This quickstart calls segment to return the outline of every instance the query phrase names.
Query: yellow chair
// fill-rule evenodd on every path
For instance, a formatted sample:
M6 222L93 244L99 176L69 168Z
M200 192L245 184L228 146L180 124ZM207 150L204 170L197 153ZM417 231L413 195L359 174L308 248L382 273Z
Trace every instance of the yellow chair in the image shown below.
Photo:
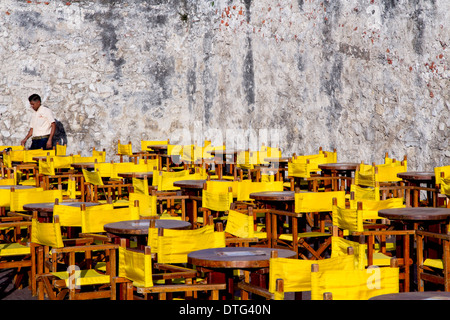
M31 238L32 258L35 264L34 270L38 288L38 296L39 300L44 300L45 293L50 300L61 300L67 298L71 300L88 300L100 298L111 298L112 291L110 287L112 280L116 273L115 265L117 245L66 245L62 238L61 229L58 216L54 216L52 222L40 222L35 215L32 220L32 227ZM97 271L91 258L93 250L98 254L101 250L105 258L106 267L104 272ZM86 259L80 259L83 263L83 270L74 257L83 253ZM83 288L88 288L95 287L95 290L85 291L79 289ZM61 265L63 257L67 257L68 263ZM85 243L91 241L91 239L84 239Z
M418 286L418 291L429 291L442 290L447 292L450 291L450 236L444 232L440 233L421 230L416 230L416 237L417 276ZM430 250L436 252L435 256L430 256Z
M331 232L327 231L325 227L326 216L331 214L333 206L333 198L336 198L339 204L345 205L345 191L315 192L304 192L297 190L295 194L295 214L302 214L306 223L310 226L312 231L298 232L298 220L292 212L278 211L272 211L273 215L289 218L289 222L288 231L278 235L276 243L290 248L296 252L304 259L321 259L331 243ZM272 232L276 231L276 226L272 225ZM306 230L306 224L302 227Z
M226 243L227 246L240 246L259 245L263 245L267 240L267 233L265 232L257 231L257 226L255 222L256 218L256 212L254 213L251 205L246 211L229 210L226 214L227 218L225 227Z
M203 214L203 218L196 217L196 212L194 212L194 219L193 224L197 224L197 223L205 225L207 221L206 217L212 215L216 219L221 219L225 218L224 214L230 209L233 202L233 193L232 182L206 181L203 188L202 193L202 203L199 209Z
M130 140L128 143L129 144L122 144L120 140L118 140L117 147L117 155L119 156L120 160L120 162L123 162L123 158L126 156L131 156L133 155L132 148L132 144Z
M82 184L82 198L84 202L86 199L92 202L97 202L101 200L106 201L111 197L115 202L121 199L126 191L123 189L128 190L132 185L120 182L114 183L115 182L107 183L109 182L104 183L101 175L98 170L90 171L82 168L83 178L84 180ZM103 190L103 194L99 192L99 188Z
M31 221L23 221L22 217L2 217L0 220L0 269L16 269L16 272L14 276L14 285L15 289L20 289L24 275L31 271L32 262L31 259L31 252L29 244L27 242L29 238L31 226Z
M219 290L226 290L226 284L204 284L195 282L197 271L177 266L170 266L164 265L161 269L164 271L156 272L161 265L153 263L151 248L147 246L143 252L130 249L126 247L125 241L121 241L121 246L119 247L118 266L118 277L114 277L111 283L111 287L115 289L118 284L123 288L124 296L126 300L134 300L134 291L145 298L153 294L158 294L158 300L166 300L168 295L176 293L183 293L182 298L187 298L192 297L193 293L211 291L211 295L205 298L218 301L219 295ZM115 300L118 292L114 291L111 299Z
M147 218L158 217L157 206L157 196L155 191L153 191L152 194L146 194L137 192L133 192L129 193L129 205L135 206L135 201L138 201L139 213L140 218Z
M399 293L399 272L395 259L392 259L391 267L371 267L367 269L343 270L328 270L322 271L322 267L317 264L313 264L311 268L311 300L367 300L372 297L384 294L395 293Z
M301 293L311 291L311 268L313 264L319 265L321 270L338 270L351 271L355 270L355 258L353 254L353 248L349 247L346 254L320 260L289 259L287 258L271 257L269 268L269 284L268 289L263 289L245 282L239 283L238 287L244 292L249 292L253 294L260 295L267 299L278 300L286 300L288 296L295 295L290 298L301 299ZM248 295L243 294L244 300ZM280 280L282 285L280 287Z
M101 151L95 149L95 146L92 151L92 156L99 160L97 161L100 162L106 162L106 150L104 149Z
M58 156L65 156L66 154L67 149L67 145L62 145L58 143L57 142L55 149L55 155Z

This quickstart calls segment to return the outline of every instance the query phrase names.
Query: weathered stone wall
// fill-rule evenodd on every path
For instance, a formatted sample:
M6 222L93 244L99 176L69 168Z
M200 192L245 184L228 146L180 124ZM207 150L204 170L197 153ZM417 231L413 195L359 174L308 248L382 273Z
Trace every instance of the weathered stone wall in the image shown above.
M251 137L278 141L285 155L316 153L318 148L337 149L339 161L382 162L385 151L399 159L407 154L409 170L429 170L438 165L450 165L449 92L450 1L446 0L278 0L167 0L110 0L48 1L2 0L0 4L0 55L2 59L0 77L0 144L18 144L26 134L31 113L27 98L32 93L39 93L64 126L67 134L69 152L106 148L113 159L117 141L132 141L134 150L138 150L140 140L178 139L182 131L186 140L223 139L256 142Z

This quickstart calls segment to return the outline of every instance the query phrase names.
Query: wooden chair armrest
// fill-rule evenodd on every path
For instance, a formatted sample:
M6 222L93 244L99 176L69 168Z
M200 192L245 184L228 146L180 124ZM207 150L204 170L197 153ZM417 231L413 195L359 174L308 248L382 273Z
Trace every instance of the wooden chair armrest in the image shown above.
M108 235L96 234L85 233L81 233L78 235L82 238L88 238L92 239L92 242L94 242L94 240L103 241L111 242L111 237L107 236Z
M240 282L239 282L237 287L240 289L250 293L258 295L267 299L274 299L274 294L269 292L267 289L259 287L243 281L242 281Z
M74 246L59 248L54 248L50 251L53 253L66 253L84 251L88 251L109 250L113 250L118 249L119 245L111 244L105 244L101 245L90 245L78 246Z

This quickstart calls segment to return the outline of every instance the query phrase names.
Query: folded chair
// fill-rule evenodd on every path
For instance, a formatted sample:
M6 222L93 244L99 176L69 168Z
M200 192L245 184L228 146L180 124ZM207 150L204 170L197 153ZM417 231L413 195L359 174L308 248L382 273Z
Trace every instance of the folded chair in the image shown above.
M117 245L108 244L106 245L65 245L70 242L74 244L74 240L66 240L66 244L62 239L61 228L58 216L54 216L52 222L40 222L34 214L32 221L31 243L33 264L33 269L35 273L38 286L38 296L39 300L43 300L46 294L50 300L62 300L67 298L71 300L86 300L102 298L111 298L112 291L110 286L112 279L116 274L115 261ZM100 272L95 269L94 260L91 259L93 252L98 253L104 251L104 263L106 263L105 272ZM79 243L89 243L93 239L81 239ZM81 253L84 257L82 258L78 257Z
M353 254L353 247L347 248L347 254L320 260L313 260L278 258L276 255L276 251L274 251L275 256L271 256L269 268L269 285L267 290L244 281L239 283L238 288L241 289L243 298L245 301L249 293L269 299L274 300L287 300L290 295L290 299L302 299L301 293L311 291L311 266L314 264L320 265L321 270L341 270L350 271L355 270L355 258Z
M328 270L322 271L322 267L317 264L311 265L311 300L367 300L372 297L384 294L399 293L399 272L395 258L391 260L391 267L371 267L367 269L343 270Z

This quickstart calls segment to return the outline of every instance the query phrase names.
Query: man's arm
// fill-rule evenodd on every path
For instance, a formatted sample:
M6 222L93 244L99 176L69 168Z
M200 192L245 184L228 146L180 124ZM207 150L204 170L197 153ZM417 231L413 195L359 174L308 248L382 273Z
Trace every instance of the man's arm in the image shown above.
M32 136L33 132L33 128L30 128L28 133L26 137L21 141L21 145L24 146L25 146L26 143L28 139Z
M52 147L52 141L56 128L56 123L54 122L52 122L51 126L51 130L50 135L49 137L46 145L47 149L51 149Z

